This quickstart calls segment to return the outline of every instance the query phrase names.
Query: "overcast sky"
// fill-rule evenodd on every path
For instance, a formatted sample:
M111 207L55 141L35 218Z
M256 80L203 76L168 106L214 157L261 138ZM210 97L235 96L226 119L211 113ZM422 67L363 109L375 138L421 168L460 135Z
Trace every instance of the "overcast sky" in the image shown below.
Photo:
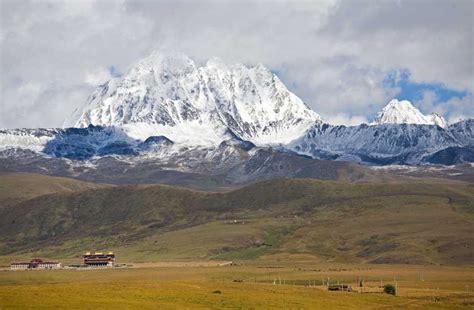
M300 97L327 121L339 124L355 124L368 121L393 97L410 100L425 113L438 112L452 122L462 118L474 117L473 93L474 89L474 0L440 1L433 0L387 1L183 1L70 0L57 1L0 0L0 127L59 127L73 109L82 104L95 87L114 76L124 73L130 65L157 49L178 50L199 61L216 56L228 62L241 62L247 65L265 64L283 80L290 90Z

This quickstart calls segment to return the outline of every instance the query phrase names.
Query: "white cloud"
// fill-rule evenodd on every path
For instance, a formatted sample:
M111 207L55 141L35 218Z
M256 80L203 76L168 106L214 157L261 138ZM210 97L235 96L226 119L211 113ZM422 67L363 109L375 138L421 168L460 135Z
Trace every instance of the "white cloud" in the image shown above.
M369 0L343 1L327 26L327 31L336 36L338 40L346 40L353 43L354 49L352 53L356 54L363 63L367 63L380 68L408 68L412 74L411 78L416 82L440 83L461 90L467 89L474 92L473 75L474 70L473 19L474 2L467 0L447 1L413 0L391 1L380 1L375 4Z
M443 115L446 113L446 106L442 104L439 104L439 99L436 93L437 92L435 92L431 90L427 90L422 93L422 98L414 103L414 104L421 112L425 114L429 114L434 112Z
M333 115L328 115L328 116L324 118L324 121L330 124L335 125L340 125L353 126L358 125L364 123L369 123L368 119L364 116L360 115L350 116L346 114L340 113L339 114Z
M448 123L454 123L460 120L471 118L474 118L474 98L472 94L470 94L462 98L458 98L456 97L449 100L446 104L450 107L450 111L448 115Z
M389 73L370 67L356 66L351 59L339 58L324 61L313 66L305 64L298 66L294 65L283 69L283 80L314 109L320 114L329 118L339 113L350 116L363 114L370 118L377 112L401 90L396 87L389 87L384 84L384 77ZM293 88L290 81L298 81L293 83Z
M429 114L434 112L442 115L446 116L447 122L451 124L467 118L474 118L474 103L472 94L469 94L461 98L457 97L453 97L447 101L443 101L438 97L434 91L424 91L423 94L422 99L413 103L425 114Z
M97 86L102 84L106 82L112 78L111 71L106 68L102 67L97 70L90 72L86 73L84 80L85 82L86 83L92 86Z
M345 115L349 119L362 115L369 118L400 90L383 84L386 73L401 70L410 70L413 82L435 82L460 90L474 91L472 17L473 1L465 0L432 2L428 0L396 1L275 1L185 1L113 0L27 1L1 0L0 7L0 127L41 126L60 126L68 113L85 100L95 86L107 78L106 68L113 66L123 73L128 66L158 48L179 50L198 60L202 60L215 56L252 65L261 62L277 71L287 86L322 115ZM454 101L444 103L446 113L456 108L457 113L467 113L460 103ZM27 85L37 85L38 90L28 92Z

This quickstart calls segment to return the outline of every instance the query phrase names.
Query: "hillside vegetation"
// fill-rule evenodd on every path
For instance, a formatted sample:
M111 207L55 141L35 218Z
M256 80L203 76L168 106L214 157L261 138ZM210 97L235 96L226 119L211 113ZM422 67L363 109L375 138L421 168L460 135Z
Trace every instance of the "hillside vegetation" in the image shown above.
M101 185L80 181L74 179L61 177L54 177L45 175L29 173L8 173L2 172L0 175L0 208L39 196L47 194L62 192L80 191L88 189L105 187Z
M281 179L254 184L237 190L221 193L200 192L163 185L120 186L91 189L78 192L63 192L44 195L20 202L5 210L0 211L0 254L5 262L12 257L27 257L34 255L65 259L78 258L84 250L115 250L122 260L133 261L212 259L244 260L249 259L309 259L319 261L348 262L434 264L471 264L474 260L474 184L429 182L409 183L347 183L299 179L295 180Z

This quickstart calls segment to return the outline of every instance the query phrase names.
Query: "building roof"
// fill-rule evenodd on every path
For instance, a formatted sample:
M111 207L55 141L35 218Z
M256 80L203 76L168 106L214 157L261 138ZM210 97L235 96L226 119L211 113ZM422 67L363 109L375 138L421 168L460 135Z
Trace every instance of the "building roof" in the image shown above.
M11 265L16 264L29 264L27 265L34 264L57 264L61 262L57 261L43 261L42 259L38 258L34 258L30 261L28 262L22 261L24 262L19 261L21 262L15 261L11 262Z

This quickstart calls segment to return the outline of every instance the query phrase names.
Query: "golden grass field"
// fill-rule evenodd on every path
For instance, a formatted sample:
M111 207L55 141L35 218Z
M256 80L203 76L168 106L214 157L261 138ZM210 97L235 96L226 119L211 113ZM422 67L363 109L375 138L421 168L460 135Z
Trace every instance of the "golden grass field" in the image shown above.
M137 265L133 268L98 269L92 270L0 271L0 309L48 308L65 309L90 309L94 308L115 309L474 309L474 267L366 265L315 265L308 262L299 264L263 261L258 264L230 266L201 266L193 262ZM331 283L347 283L355 287L360 276L366 282L362 292L328 292L320 282L329 277ZM382 293L381 283L397 283L398 295L393 296Z

